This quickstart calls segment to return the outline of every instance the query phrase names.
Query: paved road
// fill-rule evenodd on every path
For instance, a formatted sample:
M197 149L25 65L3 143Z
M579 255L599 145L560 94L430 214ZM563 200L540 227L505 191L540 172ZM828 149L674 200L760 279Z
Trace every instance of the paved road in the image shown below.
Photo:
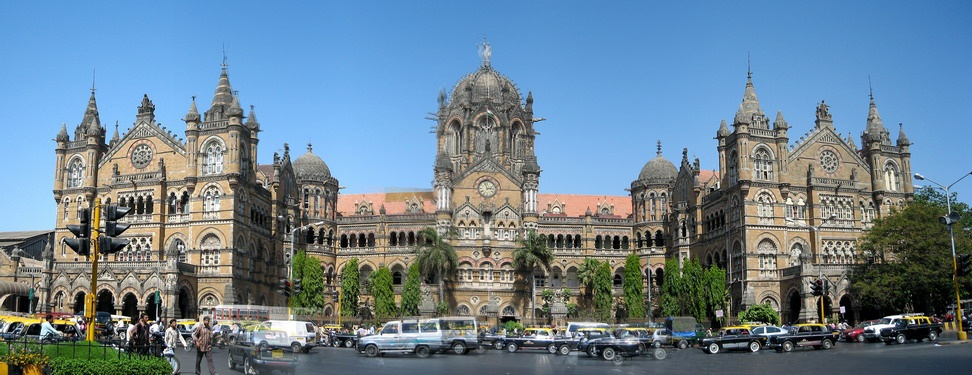
M832 350L796 350L790 353L778 353L771 350L754 353L742 352L731 352L709 355L696 348L673 352L667 359L659 361L644 357L630 359L618 365L575 352L568 356L551 355L541 351L512 353L491 350L481 354L472 353L462 356L451 354L438 354L423 360L410 355L387 355L371 359L345 348L316 348L309 354L302 355L297 374L342 374L359 375L372 374L395 375L467 375L480 374L497 375L520 374L555 375L594 374L805 374L972 374L972 345L943 345L932 343L912 343L900 345L840 343ZM215 349L214 360L219 375L242 374L237 370L229 370L226 364L226 350ZM180 350L178 356L183 364L183 374L194 374L194 353ZM203 374L209 373L203 364Z

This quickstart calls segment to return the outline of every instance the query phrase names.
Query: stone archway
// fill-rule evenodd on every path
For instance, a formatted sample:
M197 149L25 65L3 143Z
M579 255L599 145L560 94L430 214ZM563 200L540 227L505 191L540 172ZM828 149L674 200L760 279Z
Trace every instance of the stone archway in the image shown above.
M196 314L195 307L193 302L194 298L191 292L185 287L180 288L177 301L180 318L193 318L197 317Z
M802 302L799 293L792 292L788 298L788 308L783 318L783 323L788 324L797 323L800 318L800 314L802 310Z
M839 299L839 305L842 310L843 308L843 313L841 313L841 320L845 322L852 323L856 323L857 319L853 305L853 301L850 295L845 295ZM840 312L840 310L837 311Z
M115 307L115 303L113 294L108 289L104 289L97 293L97 299L95 311L108 312L112 314L116 313Z
M85 307L85 302L86 292L78 292L74 298L73 308L74 314L80 314L84 311Z
M139 315L138 302L138 298L132 293L126 293L122 299L123 304L122 309L122 315L132 317L136 317Z

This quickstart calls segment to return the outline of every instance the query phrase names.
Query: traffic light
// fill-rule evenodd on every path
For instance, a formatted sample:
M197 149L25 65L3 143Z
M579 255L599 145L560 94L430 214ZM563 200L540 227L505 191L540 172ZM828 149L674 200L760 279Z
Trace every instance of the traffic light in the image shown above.
M302 280L300 279L294 279L292 283L293 293L294 294L298 294L302 292Z
M824 282L823 295L829 295L830 289L829 280L825 279L824 278Z
M279 286L278 291L282 294L287 297L290 297L292 293L291 290L292 285L291 284L290 280L286 279L280 279L279 282Z
M967 254L957 255L956 261L957 263L956 273L959 277L972 274L972 255Z
M79 212L79 218L80 224L76 225L67 225L67 229L74 234L76 238L67 238L63 241L78 254L84 256L90 256L90 236L91 232L90 225L90 215L91 213L89 208L82 208Z
M129 228L131 224L120 224L116 221L129 213L132 209L127 207L109 204L105 206L105 226L103 230L104 236L100 240L99 252L103 254L113 254L125 248L129 244L129 239L121 239L115 238Z
M819 296L823 295L823 283L824 283L822 279L818 279L818 280L811 282L811 290L812 288L811 294L814 296Z

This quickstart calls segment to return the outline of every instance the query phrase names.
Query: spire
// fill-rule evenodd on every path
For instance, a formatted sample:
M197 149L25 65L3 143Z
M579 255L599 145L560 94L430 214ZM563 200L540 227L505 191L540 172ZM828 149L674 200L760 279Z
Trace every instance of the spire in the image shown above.
M238 95L234 94L232 97L232 102L226 114L232 117L243 117L243 111L239 102Z
M865 143L869 141L876 142L880 142L888 137L888 133L884 126L872 95L870 102L865 135ZM888 143L890 143L888 139Z
M247 127L254 131L259 131L260 125L255 114L255 106L251 105L249 114L246 123Z
M95 95L95 89L91 88L91 93L88 104L85 111L82 121L80 125L86 129L93 125L94 125L100 128L100 118L97 106Z
M233 102L234 96L228 77L228 65L224 54L223 64L221 66L221 72L210 108L206 112L206 121L220 120L224 119L225 112Z
M730 135L730 131L728 129L726 121L723 119L717 132L717 138L722 138L727 137Z
M192 96L191 106L187 114L184 119L185 122L198 122L200 119L200 115L197 109L195 98L195 96Z
M143 97L140 106L138 107L137 118L140 121L144 121L150 123L154 121L154 113L155 107L151 100L148 98L147 94L143 94Z
M853 135L852 133L848 133L848 135L847 142L850 147L855 150L857 149L857 147L853 139Z
M760 106L751 77L752 75L751 71L747 71L747 81L742 102L739 107L734 119L734 126L741 124L747 124L753 127L762 128L768 128L768 120L765 115Z
M785 120L782 114L782 111L778 111L776 118L774 122L774 128L778 130L785 129L789 129L788 123Z
M66 123L62 122L62 126L61 129L57 135L55 139L56 142L68 142L69 140L69 136L66 129Z
M906 135L903 127L903 123L899 123L899 133L897 141L897 146L901 147L906 146L910 146L910 141Z
M116 120L114 132L112 137L111 142L113 144L118 141L120 140L119 130L119 125L117 121Z

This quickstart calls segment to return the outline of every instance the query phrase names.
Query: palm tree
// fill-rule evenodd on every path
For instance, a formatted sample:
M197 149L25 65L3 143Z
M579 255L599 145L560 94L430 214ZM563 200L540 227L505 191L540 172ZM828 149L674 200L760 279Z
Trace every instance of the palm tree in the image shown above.
M530 302L531 314L535 319L535 303L536 287L534 278L537 269L547 270L552 262L554 257L553 253L547 246L547 237L537 234L536 229L530 229L524 238L519 240L519 247L513 251L514 267L521 272L529 272L530 276L531 292Z
M588 298L592 298L595 277L597 273L600 263L597 259L589 258L585 258L578 271L578 277L579 281L585 288L585 294Z
M419 266L422 275L426 278L432 276L437 280L438 284L439 303L444 302L444 280L445 276L453 275L458 267L457 255L453 245L447 242L447 236L442 236L433 227L426 227L419 232L419 240L415 251L417 255L416 261ZM451 235L451 231L446 235Z

